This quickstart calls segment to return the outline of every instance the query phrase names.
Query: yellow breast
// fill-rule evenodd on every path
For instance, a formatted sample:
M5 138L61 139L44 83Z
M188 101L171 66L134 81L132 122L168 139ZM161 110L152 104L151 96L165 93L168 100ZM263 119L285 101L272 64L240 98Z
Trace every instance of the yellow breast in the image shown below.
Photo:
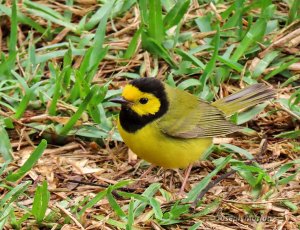
M166 168L186 168L189 164L194 162L199 159L204 152L212 143L212 138L202 138L188 139L174 138L167 136L160 131L155 122L153 122L140 129L134 133L129 133L124 130L121 126L118 120L118 129L124 141L129 148L141 158L155 165L160 166Z

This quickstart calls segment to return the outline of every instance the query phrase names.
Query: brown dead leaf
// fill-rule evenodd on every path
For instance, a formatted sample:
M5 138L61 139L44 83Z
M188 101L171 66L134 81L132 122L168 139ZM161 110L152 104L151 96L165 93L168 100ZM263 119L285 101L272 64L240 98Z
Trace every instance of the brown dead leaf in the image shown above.
M92 167L88 165L89 160L88 159L84 159L79 161L72 160L68 158L64 158L65 162L73 166L73 172L77 174L83 175L83 174L100 173L105 171L104 169L97 167Z

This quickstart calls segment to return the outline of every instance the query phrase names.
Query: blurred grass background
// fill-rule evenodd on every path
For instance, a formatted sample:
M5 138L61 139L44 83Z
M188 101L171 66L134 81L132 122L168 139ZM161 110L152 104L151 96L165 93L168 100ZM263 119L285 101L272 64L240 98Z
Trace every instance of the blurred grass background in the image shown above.
M288 213L291 229L299 228L299 183L300 59L300 4L299 0L279 1L256 1L138 0L121 0L99 1L90 0L42 1L2 1L0 3L0 132L1 174L0 229L40 228L59 229L101 229L137 229L146 228L161 229L163 225L168 228L205 229L221 228L262 229L286 227L282 213ZM211 101L229 94L244 86L258 82L269 84L278 90L278 98L269 106L267 102L230 118L237 124L247 123L246 133L258 132L265 142L261 138L248 136L236 137L231 142L214 145L207 153L209 160L204 171L195 170L191 183L193 188L184 200L175 200L174 195L160 180L149 178L149 183L137 188L126 190L147 164L141 161L134 167L130 162L114 123L118 110L107 100L119 94L128 80L145 76L159 78L171 85L190 92L207 101ZM219 187L219 197L210 194L199 203L197 210L189 210L190 203L218 173L223 174L228 164L239 173ZM272 216L272 221L245 222L241 219L235 223L211 218L220 211L235 216ZM102 183L105 188L98 188L88 185L80 186L67 182L72 179ZM258 153L263 151L262 162L249 165L244 162L254 158ZM243 187L248 193L233 196L228 189L232 185L231 189Z

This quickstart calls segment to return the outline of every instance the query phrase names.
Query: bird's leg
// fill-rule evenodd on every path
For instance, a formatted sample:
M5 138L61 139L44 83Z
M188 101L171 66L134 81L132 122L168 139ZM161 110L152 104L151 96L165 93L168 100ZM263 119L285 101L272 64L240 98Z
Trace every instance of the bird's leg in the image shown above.
M184 179L182 183L181 189L180 190L179 195L183 195L185 188L187 182L192 168L193 164L190 164L186 170L185 171L184 175Z

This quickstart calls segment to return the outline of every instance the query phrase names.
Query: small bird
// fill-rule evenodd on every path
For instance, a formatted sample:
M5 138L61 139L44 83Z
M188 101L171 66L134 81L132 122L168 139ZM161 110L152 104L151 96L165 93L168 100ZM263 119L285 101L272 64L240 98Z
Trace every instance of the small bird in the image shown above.
M185 168L201 158L201 156L212 143L213 137L225 135L238 131L244 128L232 123L225 118L239 111L256 105L272 98L275 96L275 91L264 84L260 83L252 85L224 98L211 103L206 102L189 93L176 88L171 87L157 79L148 77L133 80L125 86L122 93L122 97L111 99L110 101L121 104L121 109L117 126L122 138L128 147L141 158L157 166L168 168Z

